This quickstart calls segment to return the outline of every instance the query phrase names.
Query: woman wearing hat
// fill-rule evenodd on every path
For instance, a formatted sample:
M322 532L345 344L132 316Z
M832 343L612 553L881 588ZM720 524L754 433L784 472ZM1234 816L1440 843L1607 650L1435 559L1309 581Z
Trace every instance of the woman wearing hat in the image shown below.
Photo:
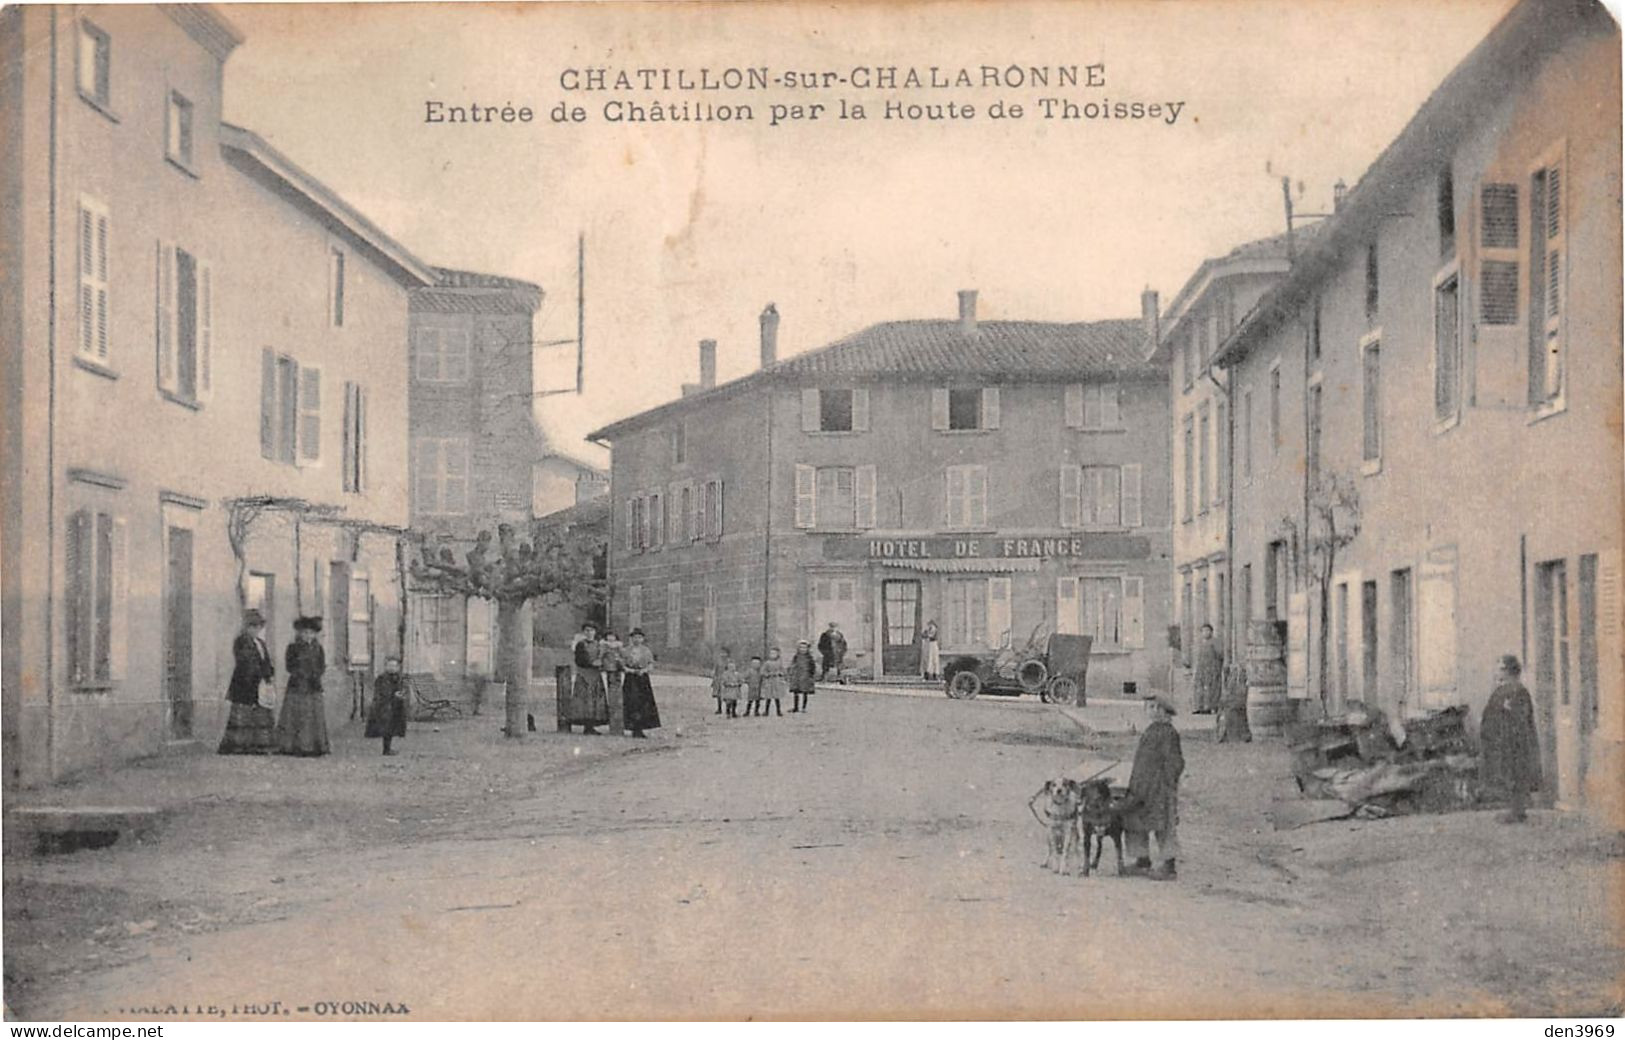
M610 716L602 669L603 649L594 623L587 621L573 641L572 656L575 667L567 723L572 726L580 724L585 735L598 735L598 726L609 725Z
M288 646L285 656L288 683L277 731L277 746L279 753L288 755L317 756L328 754L330 747L326 723L322 683L325 669L325 654L319 640L323 620L318 617L301 617L294 622L295 640Z
M646 730L659 728L661 723L657 705L652 692L652 685L649 673L654 661L654 654L646 644L645 634L641 628L634 628L629 635L630 642L623 654L624 679L621 686L624 724L634 738L644 738Z
M273 680L274 665L264 638L266 620L259 610L251 609L244 613L242 627L233 644L234 666L226 697L230 705L226 728L218 748L218 754L266 754L275 748L275 717L271 709L259 703L260 684Z

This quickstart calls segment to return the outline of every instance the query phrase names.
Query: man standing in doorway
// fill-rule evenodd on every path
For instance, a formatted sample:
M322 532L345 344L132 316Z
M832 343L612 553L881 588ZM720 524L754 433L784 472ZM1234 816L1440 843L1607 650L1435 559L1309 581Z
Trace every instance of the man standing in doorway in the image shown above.
M1521 681L1521 664L1515 655L1505 655L1500 658L1495 675L1495 688L1483 710L1480 726L1480 781L1485 790L1507 796L1510 808L1498 818L1504 824L1525 821L1529 794L1540 789L1541 771L1532 697Z
M819 637L818 648L822 661L822 673L819 681L827 681L833 669L836 679L844 685L846 681L844 675L844 660L847 650L846 638L839 628L837 622L830 621L826 631Z
M1211 714L1220 707L1224 656L1214 637L1214 630L1212 624L1202 624L1201 635L1196 651L1195 691L1196 695L1195 714Z

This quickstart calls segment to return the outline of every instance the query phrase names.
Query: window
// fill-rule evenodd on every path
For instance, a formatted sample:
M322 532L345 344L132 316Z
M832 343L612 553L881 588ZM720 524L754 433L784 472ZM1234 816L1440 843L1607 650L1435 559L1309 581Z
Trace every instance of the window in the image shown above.
M333 247L329 252L329 319L332 326L341 328L344 324L345 306L345 277L346 257L343 251Z
M1312 303L1309 321L1308 338L1309 356L1312 362L1320 360L1322 353L1322 301L1317 297Z
M413 598L415 643L414 668L446 675L460 675L464 673L467 647L467 601L463 596L415 594Z
M946 506L945 527L957 530L981 530L987 528L987 476L986 465L949 466L946 471Z
M971 579L950 579L944 582L945 617L943 627L943 638L946 645L952 647L989 647L988 608L988 578Z
M1242 474L1245 479L1250 480L1253 472L1253 428L1254 424L1253 391L1249 389L1243 392L1243 421L1241 434Z
M676 465L683 465L686 460L686 425L680 422L669 432L669 437L671 456L671 464Z
M126 648L126 616L128 597L125 521L106 512L85 508L70 515L66 555L67 595L67 656L70 683L81 686L106 685L122 677Z
M421 382L461 383L467 381L469 374L470 340L469 330L462 328L419 327L413 331L415 361L414 370L416 379Z
M867 389L828 389L806 388L801 391L802 432L863 432L869 429L869 393Z
M680 508L678 518L681 541L691 541L698 536L698 530L694 522L695 504L695 487L691 484L685 484L680 490Z
M167 106L167 132L166 155L169 159L190 170L193 163L193 103L178 91L170 91Z
M1446 165L1439 171L1436 191L1437 223L1439 239L1439 254L1442 259L1447 259L1453 256L1455 251L1455 210L1453 172L1450 166Z
M700 537L712 539L720 539L723 533L723 507L724 503L723 484L721 478L712 478L705 481L702 489L701 506L703 511L702 522L700 526Z
M1519 205L1517 184L1485 184L1480 192L1480 287L1480 321L1485 325L1503 326L1516 324L1519 316Z
M666 587L666 646L677 647L681 645L681 623L682 591L680 582L669 582Z
M1113 383L1098 384L1069 384L1065 390L1065 423L1068 428L1092 430L1110 430L1122 428L1119 385Z
M1228 432L1226 421L1226 405L1222 399L1215 402L1215 419L1214 436L1215 480L1212 500L1215 505L1224 502L1226 485L1228 477L1228 452L1227 448Z
M1560 402L1564 384L1563 310L1566 302L1565 281L1565 225L1563 206L1561 159L1555 159L1532 174L1530 196L1529 397L1530 405L1549 406Z
M302 366L292 358L264 349L262 353L261 434L261 451L264 458L287 464L314 464L321 460L321 368Z
M643 586L639 584L629 585L627 598L628 604L627 627L630 630L641 628L643 623Z
M1136 526L1141 523L1141 468L1137 463L1123 466L1066 466L1061 468L1061 525L1066 528Z
M1183 519L1188 522L1195 517L1195 435L1192 416L1188 415L1184 419L1183 439Z
M244 605L245 609L258 610L266 620L266 631L265 638L268 648L275 645L276 622L275 601L276 576L271 573L250 571L247 576L244 587L245 594Z
M359 493L365 490L366 448L366 391L358 384L346 382L345 387L343 465L343 487L346 492Z
M639 496L633 496L627 500L627 512L626 546L629 550L640 551L645 547L646 525L644 514L644 500Z
M1459 415L1461 396L1461 356L1459 276L1453 270L1436 284L1434 294L1434 355L1433 360L1435 420L1440 423L1449 422Z
M1279 361L1270 367L1269 378L1269 433L1272 453L1278 452L1282 444L1282 382Z
M82 357L105 364L109 357L109 303L108 247L110 216L105 204L82 196L79 203L79 352Z
M876 467L871 465L854 467L817 467L798 464L795 469L795 527L802 529L867 529L875 526L876 502Z
M79 92L85 99L104 109L110 105L110 38L107 33L91 22L80 20L79 25L77 69L77 84Z
M1198 457L1197 490L1199 513L1206 513L1211 502L1210 457L1211 427L1208 403L1204 402L1199 408L1198 415L1197 450Z
M1335 587L1335 675L1336 706L1340 708L1346 705L1352 691L1350 687L1350 639L1349 630L1351 622L1349 586L1348 582L1339 582Z
M1362 459L1369 473L1380 462L1382 446L1382 412L1380 356L1380 340L1370 339L1362 345L1363 423L1363 440Z
M708 582L704 587L704 598L702 612L702 641L708 644L714 644L717 639L717 617L718 613L717 590L715 585Z
M1378 245L1375 241L1367 246L1365 265L1365 313L1368 321L1375 321L1379 312L1380 300Z
M1309 483L1311 487L1318 483L1320 468L1321 450L1322 386L1318 383L1309 387L1308 412L1308 439L1306 464Z
M415 456L415 509L422 514L464 514L468 509L469 448L466 438L445 438L421 437L414 440Z
M937 388L932 391L932 426L935 431L962 431L992 430L999 428L999 390L995 387L981 388Z
M855 520L855 475L852 467L825 467L817 470L817 526L821 528L853 527Z
M1057 632L1091 636L1095 650L1114 650L1144 647L1143 577L1135 576L1060 577L1057 586ZM1188 575L1185 588L1188 610L1190 589Z
M186 250L171 243L159 242L157 248L157 301L158 381L160 390L172 398L194 405L207 400L212 392L213 277L211 267Z

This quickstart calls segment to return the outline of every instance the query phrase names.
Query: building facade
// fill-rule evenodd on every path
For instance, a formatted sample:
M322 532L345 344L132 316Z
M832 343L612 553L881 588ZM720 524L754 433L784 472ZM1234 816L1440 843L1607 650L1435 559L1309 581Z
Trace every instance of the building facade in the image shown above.
M533 517L533 468L545 449L533 417L534 317L544 295L537 285L507 277L437 268L433 284L414 290L410 304L411 377L410 381L411 527L436 552L448 548L459 562L479 534L509 523L523 536ZM447 678L485 678L494 674L495 603L419 588L410 592L406 668Z
M1578 0L1525 0L1458 66L1356 187L1310 249L1221 349L1218 359L1234 399L1268 403L1234 428L1239 452L1254 459L1250 478L1233 482L1236 584L1230 608L1289 622L1288 685L1306 712L1336 711L1356 699L1404 716L1460 703L1481 710L1500 654L1517 654L1536 704L1548 795L1560 805L1617 809L1625 725L1621 636L1621 370L1619 34L1603 7ZM1345 536L1329 561L1322 552L1330 516Z
M814 638L833 620L848 637L850 666L861 676L920 677L920 629L936 620L943 654L982 653L1058 631L1088 633L1096 640L1087 684L1092 692L1116 692L1128 681L1144 689L1165 682L1165 656L1154 636L1170 622L1166 380L1145 360L1147 330L1136 320L1070 324L977 321L974 293L966 292L958 320L890 322L783 362L776 359L778 313L763 314L762 370L721 387L710 385L714 344L702 344L701 382L691 395L612 425L593 436L612 443L611 624L646 629L659 653L701 665L723 644L743 654Z
M534 489L534 512L537 517L544 517L609 493L609 474L604 468L562 452L552 450L535 464Z
M427 267L254 133L220 122L222 66L241 37L219 13L207 7L16 7L0 15L5 119L0 178L8 199L0 255L6 399L4 557L4 727L8 783L34 783L184 741L218 739L240 612L251 605L267 613L278 660L298 614L325 614L330 721L349 717L348 682L399 646L401 611L397 537L407 524L405 343L408 293L433 277Z

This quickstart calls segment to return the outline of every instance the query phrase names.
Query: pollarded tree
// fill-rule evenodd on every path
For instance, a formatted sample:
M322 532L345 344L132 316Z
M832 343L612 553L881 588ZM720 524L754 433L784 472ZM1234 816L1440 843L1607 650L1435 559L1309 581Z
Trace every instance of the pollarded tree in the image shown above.
M608 583L595 576L594 560L603 551L602 539L581 531L535 526L530 541L520 541L512 525L498 524L494 540L491 531L482 531L460 564L449 546L431 550L424 535L418 535L419 555L411 570L415 586L420 589L493 601L497 604L497 629L494 679L506 683L505 732L515 739L526 733L525 694L528 677L524 662L531 631L522 624L524 607L532 601L567 602L580 608L604 601Z

